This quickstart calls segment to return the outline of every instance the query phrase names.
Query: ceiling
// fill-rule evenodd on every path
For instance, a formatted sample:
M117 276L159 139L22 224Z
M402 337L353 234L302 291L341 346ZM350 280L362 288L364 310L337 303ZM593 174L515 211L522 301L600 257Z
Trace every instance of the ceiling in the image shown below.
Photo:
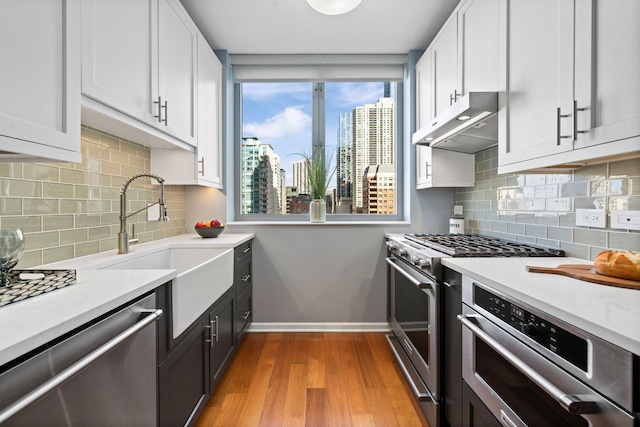
M413 49L425 49L457 4L459 0L365 0L355 9L343 15L322 15L310 7L305 0L180 0L213 49L223 49L233 54L404 54Z

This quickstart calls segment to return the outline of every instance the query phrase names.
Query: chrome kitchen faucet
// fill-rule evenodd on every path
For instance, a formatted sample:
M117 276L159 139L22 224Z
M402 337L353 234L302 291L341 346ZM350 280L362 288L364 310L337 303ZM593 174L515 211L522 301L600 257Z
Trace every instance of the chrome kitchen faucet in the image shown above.
M159 204L159 216L158 221L168 221L169 219L167 215L166 203L164 195L164 179L154 174L148 173L140 173L130 178L123 186L120 193L120 230L118 234L118 254L126 254L129 250L129 243L136 243L138 239L129 239L126 224L126 219L131 216L149 208L154 205ZM156 202L127 215L126 212L126 192L131 182L140 177L148 177L153 178L161 185L161 193L158 202Z

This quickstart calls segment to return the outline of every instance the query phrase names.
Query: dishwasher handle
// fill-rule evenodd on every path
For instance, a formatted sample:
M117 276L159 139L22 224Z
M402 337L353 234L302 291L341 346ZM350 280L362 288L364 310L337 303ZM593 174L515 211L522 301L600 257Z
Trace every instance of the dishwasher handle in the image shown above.
M127 339L159 319L163 314L163 309L157 309L153 310L142 310L141 313L151 312L150 314L81 359L21 398L0 412L0 425L7 421L25 409L50 393L60 386L74 377L94 362L112 350Z

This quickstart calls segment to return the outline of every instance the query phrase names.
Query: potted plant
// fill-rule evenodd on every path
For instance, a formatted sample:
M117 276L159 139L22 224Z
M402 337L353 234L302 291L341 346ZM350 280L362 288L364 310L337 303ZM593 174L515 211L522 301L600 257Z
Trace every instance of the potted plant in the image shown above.
M309 210L310 214L310 222L326 222L326 206L325 195L333 177L336 169L332 164L333 156L333 151L325 154L324 150L316 150L312 156L302 155L305 159L306 163L308 180L312 201L311 201Z

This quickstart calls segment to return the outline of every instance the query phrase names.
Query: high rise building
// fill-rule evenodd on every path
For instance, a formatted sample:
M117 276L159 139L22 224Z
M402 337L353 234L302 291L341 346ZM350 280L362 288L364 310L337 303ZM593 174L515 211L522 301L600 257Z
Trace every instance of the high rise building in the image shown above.
M397 85L395 83L389 82L384 82L384 97L386 98L390 98L395 99Z
M336 171L337 193L337 200L351 197L353 181L353 162L352 158L353 140L353 136L352 113L340 113L339 118L339 124L337 132L337 167Z
M292 166L293 170L293 186L298 188L298 194L310 194L310 190L308 176L307 161L306 159L303 159L293 162Z
M248 214L254 213L273 214L282 213L281 188L282 176L279 156L275 154L271 145L261 143L257 137L243 137L242 154L243 167L241 175L241 214Z
M396 185L395 174L395 165L369 165L365 170L363 181L363 213L372 214L395 214L395 189Z
M395 137L395 113L394 100L390 98L381 98L374 104L367 104L357 107L353 111L353 150L352 154L353 170L353 181L352 196L354 212L363 212L363 180L366 168L370 165L395 165L396 144Z

